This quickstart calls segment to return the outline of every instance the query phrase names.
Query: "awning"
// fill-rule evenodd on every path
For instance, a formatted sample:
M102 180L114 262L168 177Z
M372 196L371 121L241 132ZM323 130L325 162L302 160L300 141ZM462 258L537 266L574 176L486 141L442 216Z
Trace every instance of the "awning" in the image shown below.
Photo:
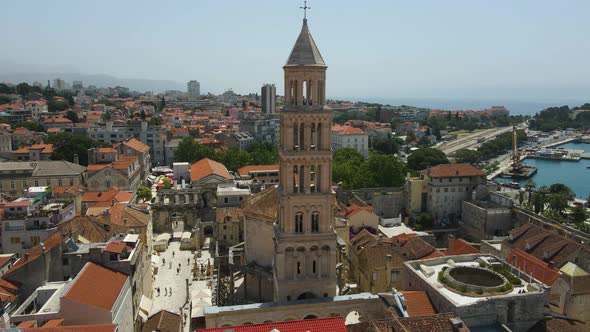
M141 317L143 322L147 321L150 312L153 304L152 300L142 295L142 296L139 307L138 313L140 317Z

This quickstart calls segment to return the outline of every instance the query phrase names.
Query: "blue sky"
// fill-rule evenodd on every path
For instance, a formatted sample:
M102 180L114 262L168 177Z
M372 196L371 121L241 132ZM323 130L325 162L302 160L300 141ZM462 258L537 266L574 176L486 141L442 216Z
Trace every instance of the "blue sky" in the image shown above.
M342 97L357 97L511 98L582 99L590 97L590 29L588 25L590 1L498 0L430 0L384 1L312 0L307 4L312 7L308 14L310 29L328 65L328 95ZM148 1L39 1L4 1L0 17L5 33L0 34L0 59L25 64L52 66L89 74L108 74L122 78L167 79L176 81L199 80L203 91L221 92L227 88L242 93L259 90L261 83L276 83L282 94L282 67L299 32L303 13L299 8L304 1L278 0L241 1L236 0Z

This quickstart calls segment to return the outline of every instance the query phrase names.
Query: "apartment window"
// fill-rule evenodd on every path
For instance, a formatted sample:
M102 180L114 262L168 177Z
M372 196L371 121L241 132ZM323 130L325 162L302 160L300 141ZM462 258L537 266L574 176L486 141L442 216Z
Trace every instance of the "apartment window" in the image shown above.
M393 282L397 281L399 272L395 271L392 271L391 274L391 281Z
M72 186L74 185L74 179L72 178L70 178L69 182L71 187Z
M38 236L32 236L31 235L30 240L32 244L32 245L36 245L40 243L41 241L40 242L40 237Z
M452 183L453 178L449 178L449 183Z
M312 273L315 273L313 274L317 273L317 264L315 260L312 263Z
M372 280L375 281L377 280L377 272L372 272Z
M442 183L442 178L439 178L439 183Z
M67 257L63 257L65 258L62 258L62 265L66 266L69 265L69 259Z
M34 180L34 186L38 187L39 185L39 181L38 180Z
M455 192L455 188L451 188L451 192Z
M46 185L49 186L50 186L50 183L51 185L50 179L46 179Z
M63 180L62 179L58 179L58 186L63 186Z
M11 244L20 244L21 242L20 237L11 237L10 242L11 240Z
M224 197L224 203L227 204L228 204L229 200L228 197Z
M3 189L3 181L0 180L0 189Z
M436 191L436 193L440 193L440 188L437 188Z
M448 188L444 188L444 192L448 192Z

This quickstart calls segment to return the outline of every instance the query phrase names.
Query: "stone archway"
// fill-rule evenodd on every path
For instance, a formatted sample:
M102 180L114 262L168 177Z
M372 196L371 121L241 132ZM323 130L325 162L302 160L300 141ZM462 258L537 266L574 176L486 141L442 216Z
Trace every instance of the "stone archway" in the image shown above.
M319 298L314 293L310 292L305 292L301 294L300 294L297 299L298 300L310 299Z

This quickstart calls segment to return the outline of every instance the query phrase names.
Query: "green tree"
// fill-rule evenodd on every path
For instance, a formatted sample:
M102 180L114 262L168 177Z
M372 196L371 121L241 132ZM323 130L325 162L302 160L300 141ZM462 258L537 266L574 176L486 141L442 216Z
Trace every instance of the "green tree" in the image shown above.
M159 108L161 112L165 107L166 105L166 101L164 97L162 96L161 100L160 101Z
M9 86L8 85L4 83L0 83L0 93L7 94L11 94L15 93L15 89L13 87Z
M159 117L152 117L149 122L150 125L153 126L159 126L163 124L162 119Z
M24 82L19 84L16 87L16 92L24 98L26 95L32 92L32 87L27 83Z
M565 185L561 183L556 183L549 186L548 190L550 194L561 194L565 195L568 199L572 200L575 196L575 194L570 188Z
M31 121L21 121L23 122L19 122L15 123L12 127L17 128L21 127L26 128L29 130L37 132L44 132L47 130L46 129L42 124Z
M408 144L413 142L416 141L416 136L414 132L408 132L408 135L407 133L405 143Z
M441 164L448 164L449 162L445 154L441 151L436 149L430 148L422 148L415 151L408 157L407 162L408 167L414 170L422 170L428 168L426 167L435 166Z
M367 169L376 185L380 187L398 187L403 185L405 181L405 166L396 156L371 153L367 161Z
M549 208L555 212L561 215L562 215L564 210L568 207L568 197L566 194L562 193L550 193L548 198Z
M475 163L479 161L481 156L480 152L474 150L466 149L460 149L455 152L454 155L455 160L460 163Z
M533 180L529 178L525 183L524 186L528 194L528 202L529 208L532 207L532 194L535 188L536 188L536 184Z
M65 133L61 133L54 136L50 136L47 142L54 145L54 151L50 159L57 160L66 160L72 162L74 161L74 155L78 155L80 165L87 166L88 164L88 149L90 148L104 146L105 144L95 141L85 136L75 135Z
M80 120L77 113L74 111L70 110L66 112L65 118L69 119L70 120L74 123L79 123L80 121Z
M377 137L373 137L369 143L374 152L385 154L394 154L399 152L400 147L403 143L402 139L397 138Z
M10 103L14 100L13 99L7 96L0 96L0 105Z
M533 194L532 201L533 199L532 207L534 208L534 212L538 214L543 212L545 211L545 207L548 202L548 187L544 185L542 185Z
M164 185L160 188L165 189L172 189L172 187L171 180L167 177L165 177L162 180L162 184Z
M150 188L143 186L139 186L137 190L137 194L138 198L142 200L144 202L151 200L152 196L152 192Z
M585 207L582 205L576 205L570 209L570 217L573 222L577 224L581 224L585 222L588 217L588 214Z
M174 157L175 161L180 162L186 162L193 163L204 158L212 158L215 152L210 148L196 141L191 136L183 138L180 142L178 146L174 153Z

